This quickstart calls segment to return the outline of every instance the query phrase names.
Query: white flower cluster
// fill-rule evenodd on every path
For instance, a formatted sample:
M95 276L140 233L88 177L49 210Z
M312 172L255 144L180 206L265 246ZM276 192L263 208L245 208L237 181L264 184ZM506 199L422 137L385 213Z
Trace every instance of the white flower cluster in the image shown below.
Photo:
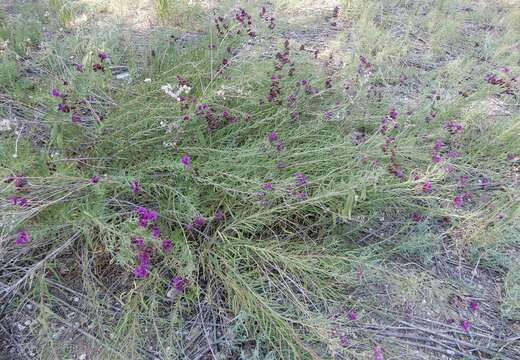
M8 119L6 118L7 119L2 119L0 122L0 133L3 132L8 132L14 128L12 127L16 128L16 122L13 120Z
M177 148L177 141L175 140L172 140L168 141L164 141L163 143L163 147L169 149Z
M182 85L174 92L172 87L168 82L168 84L161 86L161 90L166 94L171 97L175 98L178 101L180 101L180 95L184 93L189 93L191 89L192 88L186 85Z
M180 123L178 122L171 122L161 121L160 124L161 128L165 129L165 132L169 134L170 133L172 133L174 129L177 130L180 128Z

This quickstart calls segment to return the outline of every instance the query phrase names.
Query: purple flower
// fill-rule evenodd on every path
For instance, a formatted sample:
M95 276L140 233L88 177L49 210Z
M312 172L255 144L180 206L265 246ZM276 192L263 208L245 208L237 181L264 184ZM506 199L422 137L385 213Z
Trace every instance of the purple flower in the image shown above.
M76 71L80 72L80 73L84 72L84 66L81 64L76 64L75 67Z
M440 156L438 152L434 152L432 155L432 160L434 163L438 163L442 161L442 157Z
M298 172L293 175L295 179L296 186L302 186L306 185L307 181L307 180L306 176L302 173L300 172Z
M139 249L140 249L144 248L145 243L143 238L138 238L134 237L131 239L131 243Z
M273 189L273 184L271 182L267 182L262 185L262 189L270 191L274 190Z
M59 97L63 98L65 96L61 93L60 93L58 89L54 88L52 88L51 91L51 96L54 97Z
M350 310L352 311L349 311L347 315L350 320L353 321L357 320L357 314L354 310Z
M206 221L202 215L198 215L196 216L195 216L192 222L192 225L194 229L200 230L206 223Z
M67 113L70 111L69 107L64 103L60 103L57 105L57 109L62 112Z
M276 145L276 149L278 152L282 152L285 148L285 146L283 142L282 141L278 141Z
M155 225L152 228L152 237L157 238L159 238L161 234L161 231L159 226Z
M81 118L79 114L75 112L72 112L71 117L72 124L73 123L79 123L81 120Z
M272 132L268 134L268 141L271 143L278 140L278 134L276 132Z
M9 201L11 205L26 206L28 203L27 199L20 197L14 196L10 198Z
M92 176L90 180L90 183L95 184L97 184L99 182L100 178L100 176L96 175L94 176Z
M420 222L424 220L424 217L421 215L417 213L412 213L411 218L414 222Z
M27 180L25 177L21 176L17 176L14 178L15 186L17 189L21 189L27 185Z
M98 51L98 56L101 61L103 61L107 59L108 58L108 54L107 53L102 51Z
M395 164L392 168L392 174L401 179L404 179L405 177L405 175L403 171L400 166L396 165Z
M190 165L190 156L186 154L181 157L181 164L186 168L188 168Z
M182 278L176 275L171 280L171 284L175 289L176 291L180 293L184 292L188 285L188 279L186 278Z
M443 141L440 139L438 139L435 144L434 147L435 150L438 151L445 145Z
M374 348L373 356L373 360L383 360L382 349L380 345L376 345Z
M155 221L157 218L157 212L143 207L138 207L136 211L139 217L138 225L143 228L147 227L149 222L151 221Z
M148 277L149 275L148 264L140 264L134 269L133 273L137 278L144 279Z
M488 190L491 186L491 180L488 178L484 177L480 177L479 180L480 187L484 190Z
M325 88L331 88L332 86L331 81L332 83L332 79L328 78L330 79L326 79L325 84Z
M16 242L17 245L22 245L28 243L30 240L28 233L26 230L23 229L18 232Z
M479 307L479 302L477 301L472 301L470 304L470 309L473 314L475 314L477 311Z
M507 155L507 160L510 161L515 161L519 158L514 154L511 153Z
M444 127L452 134L458 134L463 132L464 128L464 126L460 123L450 121L446 123L445 122Z
M423 185L422 189L424 193L428 193L431 192L432 188L432 182L428 180L423 184Z
M451 150L446 154L448 158L450 158L454 159L460 157L460 153L458 151L454 150Z
M140 185L138 180L135 180L130 182L130 186L133 192L137 194L141 192L141 190Z
M215 212L213 219L216 224L221 223L224 218L224 213L219 209L218 208Z
M333 112L331 111L326 111L324 114L324 118L326 121L331 120L333 116Z
M469 332L470 328L471 325L469 320L461 320L460 322L460 326L463 331L468 332Z
M171 247L171 241L167 239L165 239L161 241L161 246L162 250L164 253L168 253Z
M351 343L350 341L346 335L342 335L341 337L340 335L340 345L343 347L348 347L352 344Z
M392 120L396 120L398 114L395 108L392 108L389 113L388 115Z
M460 195L456 195L453 200L453 203L456 208L460 208L462 206L463 202L463 197Z

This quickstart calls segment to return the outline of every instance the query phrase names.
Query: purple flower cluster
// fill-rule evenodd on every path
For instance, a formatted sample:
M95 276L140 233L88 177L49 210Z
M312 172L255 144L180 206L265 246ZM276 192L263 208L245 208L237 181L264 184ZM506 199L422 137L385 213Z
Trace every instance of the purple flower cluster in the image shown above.
M157 212L153 210L148 209L144 207L138 207L136 211L139 217L138 224L140 227L145 228L148 226L148 223L157 220Z
M16 242L17 245L22 245L28 243L30 240L28 232L24 229L23 229L18 232Z
M28 205L28 200L25 198L16 196L12 196L9 200L9 201L11 205L26 206Z
M171 283L172 287L177 291L175 292L181 293L185 291L189 284L189 283L188 279L184 277L184 278L181 277L176 275L171 279Z
M307 179L305 175L301 172L295 172L297 173L293 174L295 181L296 188L297 187L301 187L306 185L307 183Z
M185 168L189 168L190 164L190 160L191 160L190 156L187 154L186 154L181 157L181 163Z
M138 254L137 259L138 257L138 265L134 270L133 272L136 277L142 279L146 278L150 275L149 269L150 261L150 257L148 252L147 249L141 249Z
M200 215L195 216L190 224L187 225L187 229L191 231L196 230L202 230L205 225L206 225L206 221L204 217L203 216L199 214Z
M268 96L267 95L267 100L272 103L273 102L277 99L280 94L281 90L280 89L280 78L278 75L274 74L271 77L271 85Z
M130 186L132 191L136 194L138 194L142 191L141 190L140 184L138 180L134 180L130 182Z
M224 111L223 114L224 119L225 119L231 124L235 124L237 121L237 117L235 116L231 116L228 111Z
M453 135L459 134L463 132L464 131L464 127L463 124L452 121L449 121L444 124L444 128L446 129Z

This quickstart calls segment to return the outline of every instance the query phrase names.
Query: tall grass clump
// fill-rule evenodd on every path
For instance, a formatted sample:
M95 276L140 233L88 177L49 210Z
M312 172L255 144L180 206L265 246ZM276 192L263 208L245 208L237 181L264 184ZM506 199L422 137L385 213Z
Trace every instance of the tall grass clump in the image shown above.
M376 246L359 246L358 240L390 223L396 230L411 233L420 223L450 234L465 229L454 241L459 250L500 224L511 224L518 214L511 177L520 143L514 118L488 125L485 103L491 96L507 102L517 99L518 89L510 71L497 70L474 81L469 95L438 98L421 99L418 112L405 109L388 94L377 93L377 87L389 81L384 70L386 58L370 55L371 37L364 39L352 63L344 70L317 64L317 57L287 38L273 44L272 54L244 59L242 50L268 30L256 25L258 16L239 8L226 16L214 16L214 31L185 46L162 45L152 50L138 78L122 85L110 77L117 54L94 48L82 63L65 63L50 84L41 85L36 97L48 106L42 123L18 126L7 113L0 154L2 189L0 197L1 246L0 285L2 301L7 304L32 304L39 322L31 336L37 339L41 358L63 358L79 339L68 340L66 329L54 336L51 328L71 329L101 358L197 358L206 354L226 358L247 357L244 348L275 359L320 358L339 351L338 334L331 334L331 319L340 307L352 306L349 294L360 281L360 269L375 266L374 254L386 247L384 233ZM30 136L38 124L48 135L42 143ZM160 14L167 14L168 1L156 1Z

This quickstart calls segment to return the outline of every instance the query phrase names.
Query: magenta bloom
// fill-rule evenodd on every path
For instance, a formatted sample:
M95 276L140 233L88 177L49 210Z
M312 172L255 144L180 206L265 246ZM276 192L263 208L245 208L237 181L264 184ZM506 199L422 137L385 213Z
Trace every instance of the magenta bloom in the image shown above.
M273 189L273 184L269 182L262 184L262 189L270 191L274 190Z
M302 173L300 172L298 172L293 175L295 179L296 186L302 186L306 185L307 181L307 180L306 176Z
M463 197L460 195L456 195L453 200L454 205L456 208L460 208L462 206L463 202Z
M149 222L151 221L155 221L157 218L157 212L143 207L139 207L136 211L139 217L139 221L138 222L139 226L144 228L147 227Z
M268 134L268 141L271 143L278 140L278 134L276 132L272 132Z
M152 227L152 237L157 238L159 238L161 234L161 231L159 226L156 225Z
M434 152L432 155L432 160L434 163L438 163L442 161L442 157L440 156L438 152Z
M102 51L98 51L98 56L101 61L103 61L107 59L108 58L108 54L107 53Z
M428 193L431 192L432 188L432 182L428 180L423 184L423 185L422 189L424 193Z
M382 349L380 345L376 345L374 348L373 357L374 360L383 360Z
M460 123L450 121L446 123L445 122L444 127L453 135L461 133L464 131L464 126Z
M180 293L184 292L188 285L188 279L186 278L182 278L178 276L174 276L171 280L171 284L175 289L176 291Z
M14 178L15 186L17 189L21 189L27 185L27 180L25 177L21 176L17 176Z
M134 269L133 274L138 278L143 279L148 277L149 275L148 265L144 265L140 264Z
M171 247L171 241L167 239L165 239L161 241L161 246L162 250L164 253L168 253Z
M357 314L354 310L350 310L352 311L349 311L347 315L349 319L353 321L357 320Z
M79 114L75 112L72 112L71 117L71 119L72 123L76 123L75 124L80 122L81 120L81 118Z
M131 241L133 245L140 249L144 248L144 239L142 238L132 238Z
M472 313L476 313L479 307L479 302L477 301L472 301L470 304L470 309Z
M447 154L447 157L450 158L454 159L460 157L460 153L458 151L454 150L450 150Z
M181 157L181 164L186 168L188 168L190 165L190 156L186 154Z
M389 113L389 117L393 120L396 120L398 114L395 108L392 108Z
M130 182L130 186L133 192L137 194L141 192L141 190L140 185L138 180L135 180Z
M27 199L20 197L14 196L10 198L9 201L11 205L26 206L28 203Z
M202 215L198 215L193 219L192 224L193 228L200 230L206 223L206 221Z
M61 93L60 93L58 89L54 88L52 88L51 91L51 96L54 97L59 97L63 98L65 96Z
M435 144L434 147L435 150L438 151L445 145L443 141L440 139L438 139Z
M461 321L460 322L460 326L463 331L468 332L469 332L470 328L471 325L469 320L463 320Z
M70 111L70 110L66 104L64 103L60 103L57 105L57 109L62 112L67 113Z
M91 183L93 184L97 184L99 182L100 178L100 176L96 175L94 176L92 176L90 180Z
M28 233L26 230L23 229L18 232L16 242L17 245L22 245L28 243L30 240Z

